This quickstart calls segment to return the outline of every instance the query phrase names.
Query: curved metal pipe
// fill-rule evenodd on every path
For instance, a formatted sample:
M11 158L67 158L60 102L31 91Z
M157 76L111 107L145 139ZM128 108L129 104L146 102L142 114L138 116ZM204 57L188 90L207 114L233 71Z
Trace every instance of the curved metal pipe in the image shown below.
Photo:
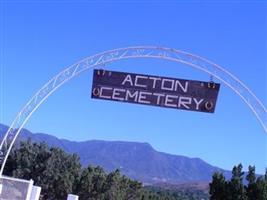
M3 170L9 154L21 130L24 126L31 116L46 99L61 86L73 78L85 71L92 68L103 65L123 59L136 58L150 58L163 59L185 64L215 77L239 95L244 102L245 102L255 115L265 131L267 133L266 109L263 104L249 88L236 77L222 67L210 61L199 56L171 48L151 46L139 46L135 47L130 47L111 50L100 53L86 58L66 68L51 79L33 96L17 115L0 144L0 149L2 153L0 176L2 176Z

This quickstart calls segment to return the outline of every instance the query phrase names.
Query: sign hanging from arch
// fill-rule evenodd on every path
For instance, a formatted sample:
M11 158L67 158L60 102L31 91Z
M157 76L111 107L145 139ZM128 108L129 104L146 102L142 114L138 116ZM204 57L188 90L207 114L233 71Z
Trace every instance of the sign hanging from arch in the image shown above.
M191 80L179 79L147 75L99 70L94 70L92 92L92 98L125 102L164 107L195 111L213 113L215 109L216 102L220 86L220 84L212 82L207 82Z

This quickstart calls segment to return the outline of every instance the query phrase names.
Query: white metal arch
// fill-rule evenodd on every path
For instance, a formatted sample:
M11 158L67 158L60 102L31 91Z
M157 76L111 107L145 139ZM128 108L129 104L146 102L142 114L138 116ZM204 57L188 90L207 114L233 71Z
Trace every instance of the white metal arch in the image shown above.
M163 59L186 64L192 67L211 75L222 82L240 96L243 101L245 102L255 115L266 133L267 131L267 122L266 117L267 111L263 104L253 93L249 88L236 77L220 66L208 60L193 54L170 48L151 46L139 46L135 47L130 47L111 50L100 53L86 58L74 64L60 72L44 85L28 102L17 115L1 142L0 147L1 158L0 161L1 167L0 176L2 176L3 170L8 156L14 143L22 128L37 108L54 92L61 86L68 81L77 76L81 73L91 68L104 65L118 60L132 58L152 58Z

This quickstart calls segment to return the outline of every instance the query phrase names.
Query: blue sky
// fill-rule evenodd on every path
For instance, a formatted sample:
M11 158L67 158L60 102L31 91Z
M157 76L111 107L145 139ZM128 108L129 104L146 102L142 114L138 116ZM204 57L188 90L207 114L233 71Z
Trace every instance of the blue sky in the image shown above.
M267 63L266 59L267 49L266 1L131 1L26 1L0 0L0 46L1 50L0 59L1 69L0 84L0 122L9 125L22 107L41 86L66 67L83 58L106 50L129 46L146 45L164 46L183 50L206 58L224 67L245 83L266 106L267 98ZM69 82L61 88L46 101L27 123L26 127L33 132L43 132L62 138L79 141L92 139L148 142L156 149L163 152L201 158L211 164L227 169L241 162L246 169L249 164L256 165L257 171L263 173L267 163L267 135L251 111L233 91L222 84L215 114L193 112L139 105L95 100L90 99L92 79L92 69ZM208 81L209 76L188 66L167 61L148 59L130 59L109 64L106 68L112 70Z

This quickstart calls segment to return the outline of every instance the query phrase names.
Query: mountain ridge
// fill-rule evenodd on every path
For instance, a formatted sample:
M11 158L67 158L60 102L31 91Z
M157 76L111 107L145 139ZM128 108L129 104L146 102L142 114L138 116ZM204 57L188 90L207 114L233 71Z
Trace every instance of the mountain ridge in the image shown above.
M211 165L199 158L191 158L180 155L175 155L157 151L148 143L144 142L107 141L100 140L72 141L64 139L60 139L51 135L43 133L33 133L26 129L22 129L18 141L25 140L30 137L33 142L45 142L50 146L62 148L64 150L69 153L75 153L79 155L83 166L90 164L93 165L99 165L109 172L119 168L123 174L129 177L140 181L146 184L169 183L178 184L176 183L191 182L210 182L212 175L215 171L223 172L228 177L230 176L230 172ZM0 136L3 137L3 134L7 131L8 127L4 125L0 124Z

